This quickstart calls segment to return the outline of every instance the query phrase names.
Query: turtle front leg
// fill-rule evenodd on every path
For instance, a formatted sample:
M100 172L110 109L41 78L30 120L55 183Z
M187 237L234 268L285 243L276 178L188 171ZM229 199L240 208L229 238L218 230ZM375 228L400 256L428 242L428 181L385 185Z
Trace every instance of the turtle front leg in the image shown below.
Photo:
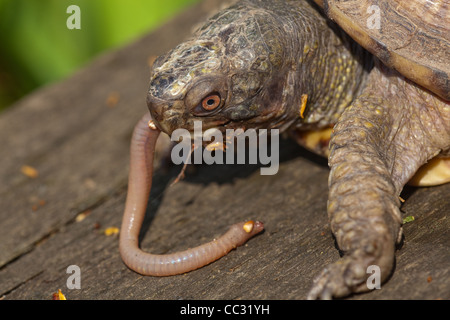
M328 214L330 219L332 231L340 248L344 254L343 258L326 268L315 280L308 299L342 297L352 293L368 291L367 279L371 274L369 266L377 266L381 272L380 278L381 282L387 279L393 268L396 242L402 238L402 219L399 207L399 195L403 187L419 167L431 158L450 147L449 104L425 91L406 80L393 71L382 66L377 66L371 73L367 87L358 99L345 111L336 125L330 143L330 165Z

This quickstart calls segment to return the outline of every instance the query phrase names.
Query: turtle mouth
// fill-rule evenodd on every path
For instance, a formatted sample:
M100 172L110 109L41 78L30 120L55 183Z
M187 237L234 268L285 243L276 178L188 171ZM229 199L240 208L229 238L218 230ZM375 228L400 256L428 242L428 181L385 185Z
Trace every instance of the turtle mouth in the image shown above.
M153 121L157 128L170 136L176 129L184 129L188 131L192 139L201 134L203 136L206 130L213 129L219 130L220 132L224 133L227 125L231 122L231 120L223 117L197 117L193 116L187 111L183 100L177 100L172 102L168 102L160 99L149 96L147 100L148 107Z
M151 95L148 95L147 100L147 104L153 121L157 128L162 131L170 135L175 129L179 128L181 124L179 120L183 118L184 103L182 101L168 102L157 98Z

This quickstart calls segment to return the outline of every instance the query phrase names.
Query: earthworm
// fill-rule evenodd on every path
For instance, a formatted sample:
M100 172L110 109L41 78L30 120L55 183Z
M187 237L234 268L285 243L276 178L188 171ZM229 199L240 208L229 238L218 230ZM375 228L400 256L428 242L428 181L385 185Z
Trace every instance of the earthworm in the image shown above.
M128 190L124 214L120 234L119 246L122 259L129 268L143 275L158 276L169 276L184 273L204 266L220 258L236 247L243 244L252 237L263 230L263 223L256 221L243 222L232 225L226 233L217 239L194 248L169 254L153 254L145 252L139 248L139 235L146 211L147 203L151 188L153 171L153 161L156 142L160 132L153 123L148 113L137 124L133 133L130 150L130 168Z

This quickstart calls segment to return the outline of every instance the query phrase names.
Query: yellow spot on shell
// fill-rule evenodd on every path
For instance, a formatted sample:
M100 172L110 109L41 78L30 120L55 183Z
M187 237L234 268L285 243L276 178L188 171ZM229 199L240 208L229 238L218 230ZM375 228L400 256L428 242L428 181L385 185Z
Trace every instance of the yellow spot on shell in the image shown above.
M247 221L243 226L243 228L246 233L250 233L253 229L254 225L254 221L250 220L251 221Z

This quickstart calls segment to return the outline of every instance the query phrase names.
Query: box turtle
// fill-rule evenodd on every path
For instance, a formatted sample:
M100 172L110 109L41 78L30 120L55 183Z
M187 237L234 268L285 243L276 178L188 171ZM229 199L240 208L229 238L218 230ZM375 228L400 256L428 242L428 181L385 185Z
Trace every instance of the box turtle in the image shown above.
M340 0L293 1L287 0L242 0L214 15L187 40L157 59L153 65L147 101L150 112L136 127L132 142L129 190L120 239L120 248L123 259L129 267L144 274L151 274L149 265L174 265L193 258L192 252L165 260L140 251L137 241L151 183L154 144L160 131L170 135L178 128L194 131L194 121L202 121L203 129L216 128L225 133L226 129L277 129L291 134L300 144L328 158L330 166L328 212L332 231L343 256L339 261L324 268L312 285L308 298L333 298L370 290L367 284L369 266L377 266L381 273L381 281L385 281L393 270L396 244L402 239L402 220L399 195L408 180L418 185L442 184L450 181L450 93L449 86L450 64L450 2L446 0ZM209 247L197 255L209 255Z

